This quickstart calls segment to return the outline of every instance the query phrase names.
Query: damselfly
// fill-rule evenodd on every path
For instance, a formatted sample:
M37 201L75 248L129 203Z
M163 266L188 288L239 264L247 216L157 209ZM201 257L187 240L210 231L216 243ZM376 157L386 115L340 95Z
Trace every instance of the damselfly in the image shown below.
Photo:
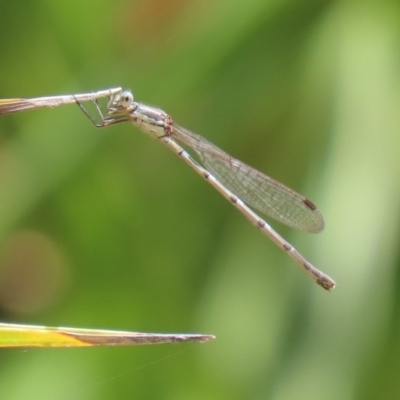
M254 225L292 258L297 264L301 266L314 281L326 290L335 288L335 281L316 268L309 262L289 243L282 237L265 221L256 214L249 206L289 226L303 231L316 233L323 229L324 223L322 216L316 207L311 201L275 180L234 158L204 138L185 129L176 124L168 114L161 110L134 101L132 93L128 91L111 94L107 110L107 116L104 117L96 98L92 99L101 118L101 122L97 123L83 106L80 98L76 97L76 101L85 114L98 127L103 127L122 122L129 121L144 131L158 139L180 157L232 204ZM189 147L197 153L200 163L178 144L178 142Z

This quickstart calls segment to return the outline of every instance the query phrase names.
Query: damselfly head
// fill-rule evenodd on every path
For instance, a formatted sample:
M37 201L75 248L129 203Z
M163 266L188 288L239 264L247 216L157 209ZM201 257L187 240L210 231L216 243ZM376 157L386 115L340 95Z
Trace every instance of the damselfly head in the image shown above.
M125 109L129 109L130 107L133 103L134 97L133 99L133 94L129 91L123 91L123 92L116 94L111 100L109 106L109 111L121 111Z

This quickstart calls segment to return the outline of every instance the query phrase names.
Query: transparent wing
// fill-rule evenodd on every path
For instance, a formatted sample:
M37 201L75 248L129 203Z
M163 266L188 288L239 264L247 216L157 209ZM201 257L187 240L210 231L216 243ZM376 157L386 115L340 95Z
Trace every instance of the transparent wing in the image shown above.
M300 230L312 233L320 232L324 227L323 217L314 204L309 200L282 184L240 161L232 157L204 138L174 124L174 131L172 135L178 140L195 150L204 166L225 186L247 204L268 216L289 226Z

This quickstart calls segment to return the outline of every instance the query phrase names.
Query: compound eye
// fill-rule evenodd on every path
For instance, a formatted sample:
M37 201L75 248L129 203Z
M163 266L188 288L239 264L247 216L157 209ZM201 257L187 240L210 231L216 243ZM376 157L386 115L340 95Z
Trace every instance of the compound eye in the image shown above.
M133 97L132 93L128 91L125 91L121 93L119 97L118 104L119 107L127 108L132 105L133 101Z

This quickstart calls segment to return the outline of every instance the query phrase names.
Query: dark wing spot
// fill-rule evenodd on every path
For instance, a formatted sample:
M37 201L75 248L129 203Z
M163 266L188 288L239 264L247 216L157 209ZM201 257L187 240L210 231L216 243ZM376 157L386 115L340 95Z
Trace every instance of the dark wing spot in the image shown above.
M308 199L304 199L303 201L306 206L312 210L313 210L313 211L317 209L317 207L309 200Z

